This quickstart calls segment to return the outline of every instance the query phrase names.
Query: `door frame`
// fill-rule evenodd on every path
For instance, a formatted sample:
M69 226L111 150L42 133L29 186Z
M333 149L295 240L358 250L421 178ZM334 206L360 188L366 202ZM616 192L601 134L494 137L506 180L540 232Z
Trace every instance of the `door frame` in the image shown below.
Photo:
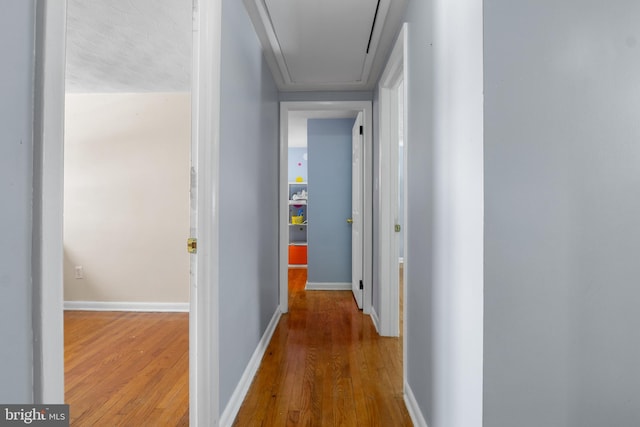
M378 313L380 322L380 336L399 336L399 292L397 268L398 262L397 233L393 230L396 222L398 199L398 140L397 135L399 118L398 105L398 90L401 82L406 82L403 86L404 158L407 158L408 145L407 136L407 78L406 74L407 24L405 23L402 27L378 85L379 95L379 133L380 137L379 154L380 163L379 194L380 218L378 226L379 245L380 297L380 313ZM407 247L405 238L403 272L405 296L406 301L408 258ZM404 197L404 232L407 237L407 197ZM405 175L404 186L406 196L407 182L407 170L405 161L404 173ZM406 314L403 323L406 328Z
M279 215L279 256L280 310L284 313L288 313L288 187L288 120L289 112L298 111L320 112L335 111L353 111L355 115L359 112L363 113L364 140L363 145L363 204L362 208L363 218L363 310L364 314L370 314L372 305L371 297L372 293L373 245L373 228L372 224L373 208L372 200L373 180L373 133L373 110L371 101L287 101L280 103L280 142Z
M34 402L52 404L64 402L63 281L63 170L66 34L66 0L46 0L37 4L36 72L35 89L36 102L34 140L34 156L33 283ZM219 418L218 331L218 278L216 273L218 240L218 194L220 86L221 0L211 0L204 2L193 1L193 52L192 107L192 155L197 157L197 170L191 169L192 186L197 188L197 205L191 207L197 211L198 253L194 255L197 271L191 271L189 354L189 398L191 426L217 424ZM198 282L193 281L195 272Z

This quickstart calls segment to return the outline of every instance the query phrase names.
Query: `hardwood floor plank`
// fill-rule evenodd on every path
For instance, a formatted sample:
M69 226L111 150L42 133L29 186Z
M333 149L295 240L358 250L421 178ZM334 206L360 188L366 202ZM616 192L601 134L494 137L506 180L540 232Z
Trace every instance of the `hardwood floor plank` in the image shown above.
M400 338L379 338L370 318L357 309L350 291L305 291L306 269L289 269L289 312L282 317L255 378L235 420L234 426L364 426L412 426L411 421L402 397L402 346Z
M131 426L188 425L188 313L83 312L79 311L67 311L64 316L65 322L65 400L70 406L71 426Z
M304 291L306 269L291 269L290 274L290 312L281 318L246 398L233 426L363 426L410 426L411 422L402 398L402 342L399 338L379 338L369 318L357 309L350 291ZM188 399L188 314L65 312L65 360L66 400L71 406L71 425L76 426L187 426L189 422Z

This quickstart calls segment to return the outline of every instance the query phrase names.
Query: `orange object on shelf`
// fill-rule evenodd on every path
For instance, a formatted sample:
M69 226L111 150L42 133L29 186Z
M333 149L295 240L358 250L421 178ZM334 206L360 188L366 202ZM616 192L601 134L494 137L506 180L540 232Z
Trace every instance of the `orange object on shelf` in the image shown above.
M288 249L289 251L289 264L296 265L303 265L307 264L307 246L299 245L289 245Z

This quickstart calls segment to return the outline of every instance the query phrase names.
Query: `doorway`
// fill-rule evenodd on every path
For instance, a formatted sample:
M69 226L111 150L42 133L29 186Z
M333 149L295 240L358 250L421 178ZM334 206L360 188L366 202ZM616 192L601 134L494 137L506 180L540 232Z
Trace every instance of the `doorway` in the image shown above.
M400 165L406 165L407 156L410 149L406 135L406 101L405 50L407 33L405 24L401 31L379 83L380 107L380 219L378 232L380 249L380 296L379 331L382 336L399 336L401 322L406 329L406 315L402 323L400 319L399 268L400 253L402 255L403 295L406 299L407 279L407 271L410 267L406 239L400 237L408 235L406 216L407 197L400 197L407 193L407 168ZM398 176L402 169L402 177ZM398 186L403 183L402 189Z
M34 167L34 179L39 182L34 191L34 199L39 198L38 209L34 212L34 268L39 274L34 279L34 399L36 403L64 403L63 328L63 246L62 242L63 202L63 151L66 23L67 1L37 3L41 21L37 28L37 63L41 64L36 77L37 121L34 151L34 157L41 160ZM214 180L218 167L220 52L221 4L219 0L199 4L193 11L193 36L191 172L191 220L190 235L197 238L199 230L198 252L190 257L189 362L189 412L192 425L208 425L220 415L217 398L218 378L217 329L213 327L213 319L217 318L218 299L214 260L217 256L217 212L215 198L218 193L218 183ZM205 27L213 30L198 31Z
M290 238L289 231L289 176L287 167L289 160L289 126L290 114L303 114L308 117L322 118L341 117L349 116L354 118L361 112L363 123L363 148L362 152L363 168L362 227L364 231L362 235L363 261L362 275L363 287L363 311L368 314L371 308L372 247L372 232L371 228L372 220L372 153L371 149L372 135L372 106L370 101L333 101L329 102L281 102L280 127L281 133L280 150L280 249L280 310L284 313L288 312L288 270L289 264L288 243Z
M175 363L164 367L156 366L163 376L173 377L182 387L172 412L188 413L188 363L189 259L184 243L189 231L189 211L191 106L192 6L170 1L157 6L142 2L134 6L122 3L113 8L110 2L67 0L63 241L64 248L65 401L76 408L72 413L74 421L84 423L96 416L114 417L128 402L120 397L140 383L141 389L131 394L145 396L150 405L159 385L144 385L131 377L132 366L155 345L144 337L160 331L179 319L173 353L165 355ZM155 312L139 314L129 325L126 337L118 335L126 320L101 313L103 323L84 334L72 334L74 325L91 322L96 312ZM96 370L78 369L91 349L99 348L98 342L110 342L94 356ZM87 380L85 371L105 387L96 399L96 388ZM145 328L145 319L155 318L161 311L164 315L151 327ZM109 403L93 408L89 402L102 399ZM99 329L102 340L95 340L93 333Z

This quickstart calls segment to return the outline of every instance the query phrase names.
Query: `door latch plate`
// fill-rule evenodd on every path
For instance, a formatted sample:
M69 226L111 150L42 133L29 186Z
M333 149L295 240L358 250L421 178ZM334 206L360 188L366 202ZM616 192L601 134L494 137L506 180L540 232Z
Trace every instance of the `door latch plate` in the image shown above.
M196 254L197 252L197 239L195 238L188 238L187 245L187 249L190 254Z

